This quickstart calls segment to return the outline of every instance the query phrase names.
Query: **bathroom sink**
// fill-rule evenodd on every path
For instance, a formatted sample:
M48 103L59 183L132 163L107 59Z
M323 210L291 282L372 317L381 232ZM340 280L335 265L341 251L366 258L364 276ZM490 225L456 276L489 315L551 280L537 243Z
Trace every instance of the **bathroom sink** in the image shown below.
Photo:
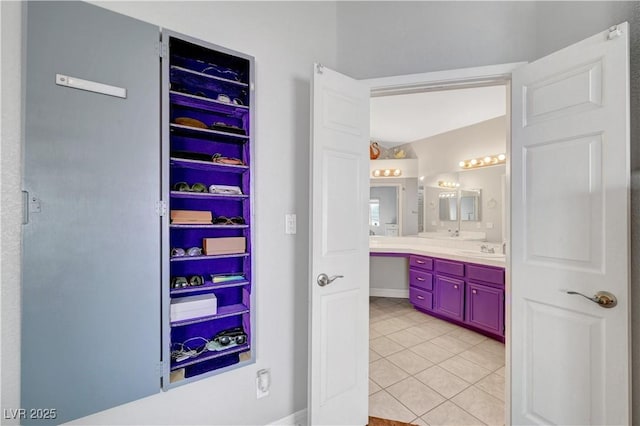
M482 258L499 259L504 259L505 255L501 253L492 253L482 252L478 250L473 250L459 249L455 251L460 254L465 256Z

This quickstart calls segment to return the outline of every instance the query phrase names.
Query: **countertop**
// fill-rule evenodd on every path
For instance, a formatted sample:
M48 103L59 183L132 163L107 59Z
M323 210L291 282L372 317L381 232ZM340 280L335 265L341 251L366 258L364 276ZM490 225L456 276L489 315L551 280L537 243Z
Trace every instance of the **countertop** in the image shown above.
M471 242L452 242L447 246L443 245L441 241L418 237L375 237L370 239L370 253L386 253L414 255L420 255L466 262L490 266L505 267L505 255L501 254L502 247L499 244ZM481 245L486 245L494 249L497 253L483 253L479 250Z

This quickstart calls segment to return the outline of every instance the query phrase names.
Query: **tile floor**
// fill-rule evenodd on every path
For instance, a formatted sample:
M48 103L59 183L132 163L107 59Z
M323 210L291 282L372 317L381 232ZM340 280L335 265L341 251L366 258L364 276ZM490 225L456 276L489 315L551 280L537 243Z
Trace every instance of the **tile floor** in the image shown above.
M421 425L504 425L504 344L466 329L430 316L414 309L407 299L372 297L370 301L370 358L369 381L369 415L378 417Z

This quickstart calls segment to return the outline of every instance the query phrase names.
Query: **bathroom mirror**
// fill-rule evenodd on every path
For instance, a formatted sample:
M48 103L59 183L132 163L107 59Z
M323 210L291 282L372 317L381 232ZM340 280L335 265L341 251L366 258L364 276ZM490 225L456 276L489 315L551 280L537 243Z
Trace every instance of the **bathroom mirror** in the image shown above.
M458 219L457 209L458 199L458 191L444 191L439 194L438 202L439 210L439 220L444 221L457 221Z
M369 234L379 236L396 236L400 235L400 204L399 202L401 185L372 185L370 188L369 211Z
M459 194L460 203L459 205L460 221L480 221L481 203L481 189L460 189Z

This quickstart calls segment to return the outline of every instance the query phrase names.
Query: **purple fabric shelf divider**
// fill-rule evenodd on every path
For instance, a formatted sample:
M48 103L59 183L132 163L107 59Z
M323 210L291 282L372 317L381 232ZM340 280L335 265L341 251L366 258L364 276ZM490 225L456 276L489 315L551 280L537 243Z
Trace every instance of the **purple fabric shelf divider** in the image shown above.
M182 73L202 78L207 79L228 83L243 87L248 87L248 84L243 82L210 75L174 65L170 67L172 71L178 73Z
M170 91L170 101L174 104L182 106L209 110L213 109L226 114L237 115L242 115L248 113L250 107L243 105L238 105L209 98L175 91Z
M206 199L210 198L215 199L230 199L228 200L236 199L240 200L249 198L249 194L227 194L205 193L188 192L174 191L170 192L171 197L178 198L202 198Z
M176 229L182 229L180 228L189 229L201 229L199 228L206 229L241 229L248 228L250 225L217 225L211 224L201 225L171 224L169 228Z
M237 281L232 281L221 283L217 283L215 284L210 281L205 281L205 284L200 286L182 288L178 289L172 289L170 292L171 296L187 295L190 293L205 291L213 291L219 289L237 287L245 286L250 284L250 282L246 280L241 280Z
M246 140L250 139L248 135L245 135L215 130L192 127L173 123L169 124L171 129L187 133L192 133L204 135L211 135L213 136L218 135Z
M170 258L170 262L187 261L198 261L218 259L228 258L243 257L248 257L250 253L240 253L236 254L215 255L201 256L186 256L174 257Z
M219 307L217 315L212 315L203 317L186 320L171 322L171 327L179 327L194 324L201 322L210 321L231 316L240 315L249 312L249 307L243 304L233 304L235 305L230 305Z
M206 351L197 357L193 358L177 363L172 363L171 370L182 368L204 361L216 358L235 353L242 352L246 351L250 349L250 344L245 344L243 345L238 345L223 351L218 351L214 352Z
M249 170L249 166L233 165L228 165L216 163L205 161L182 159L181 158L171 157L170 161L170 165L176 167L180 167L203 170L218 171L233 173L243 173Z

